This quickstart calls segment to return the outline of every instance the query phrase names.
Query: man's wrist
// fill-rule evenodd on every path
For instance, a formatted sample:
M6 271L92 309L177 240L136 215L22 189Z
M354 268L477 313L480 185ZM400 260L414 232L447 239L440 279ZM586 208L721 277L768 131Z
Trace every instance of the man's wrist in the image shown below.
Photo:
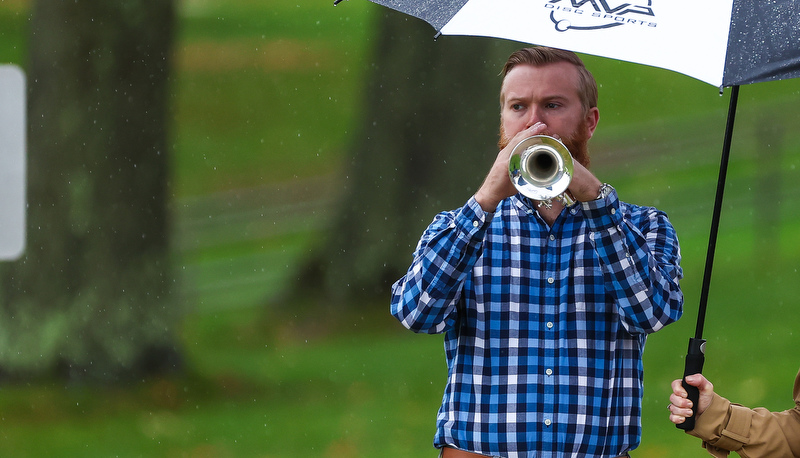
M487 196L479 190L474 196L473 196L482 209L486 212L494 212L499 204L500 200Z

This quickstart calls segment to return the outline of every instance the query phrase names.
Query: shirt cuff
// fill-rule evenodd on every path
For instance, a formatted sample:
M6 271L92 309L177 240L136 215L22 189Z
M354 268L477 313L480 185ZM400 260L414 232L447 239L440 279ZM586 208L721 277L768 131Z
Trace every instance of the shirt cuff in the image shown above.
M596 232L620 226L623 220L618 197L616 190L612 188L612 191L604 198L600 198L595 200L580 202L580 204L586 217L590 229Z
M455 224L457 228L471 238L482 238L495 213L489 213L485 212L477 201L473 195L467 202L457 213L455 219Z

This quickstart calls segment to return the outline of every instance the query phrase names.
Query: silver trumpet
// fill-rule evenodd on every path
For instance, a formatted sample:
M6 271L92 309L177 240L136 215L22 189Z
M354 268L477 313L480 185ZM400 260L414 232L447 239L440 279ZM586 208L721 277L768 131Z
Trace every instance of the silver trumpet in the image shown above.
M553 198L559 201L566 207L576 202L566 192L572 178L574 168L572 156L563 143L552 137L544 135L537 135L526 138L516 145L511 154L509 162L509 175L514 185L520 193L531 199L540 201L539 206L551 208Z

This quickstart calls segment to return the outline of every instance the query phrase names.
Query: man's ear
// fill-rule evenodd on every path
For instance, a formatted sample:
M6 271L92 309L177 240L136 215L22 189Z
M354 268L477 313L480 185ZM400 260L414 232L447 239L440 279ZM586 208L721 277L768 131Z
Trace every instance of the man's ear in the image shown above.
M588 137L586 138L591 138L596 128L599 121L599 110L596 106L588 110L585 118Z

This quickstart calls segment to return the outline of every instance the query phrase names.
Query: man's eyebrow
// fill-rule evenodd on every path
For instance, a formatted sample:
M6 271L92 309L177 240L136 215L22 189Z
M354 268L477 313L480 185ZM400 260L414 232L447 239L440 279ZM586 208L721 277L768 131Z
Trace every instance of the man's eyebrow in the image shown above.
M538 98L536 99L540 102L544 102L559 101L561 102L570 100L570 96L563 94L553 94ZM505 94L502 99L506 102L511 101L523 101L527 102L533 99L528 95L521 95L512 93L506 96Z
M511 94L501 94L502 98L506 101L513 100L529 100L532 98L528 95L513 93L509 93Z
M542 98L544 100L567 100L570 98L569 96L564 94L557 93L555 94L549 95Z

